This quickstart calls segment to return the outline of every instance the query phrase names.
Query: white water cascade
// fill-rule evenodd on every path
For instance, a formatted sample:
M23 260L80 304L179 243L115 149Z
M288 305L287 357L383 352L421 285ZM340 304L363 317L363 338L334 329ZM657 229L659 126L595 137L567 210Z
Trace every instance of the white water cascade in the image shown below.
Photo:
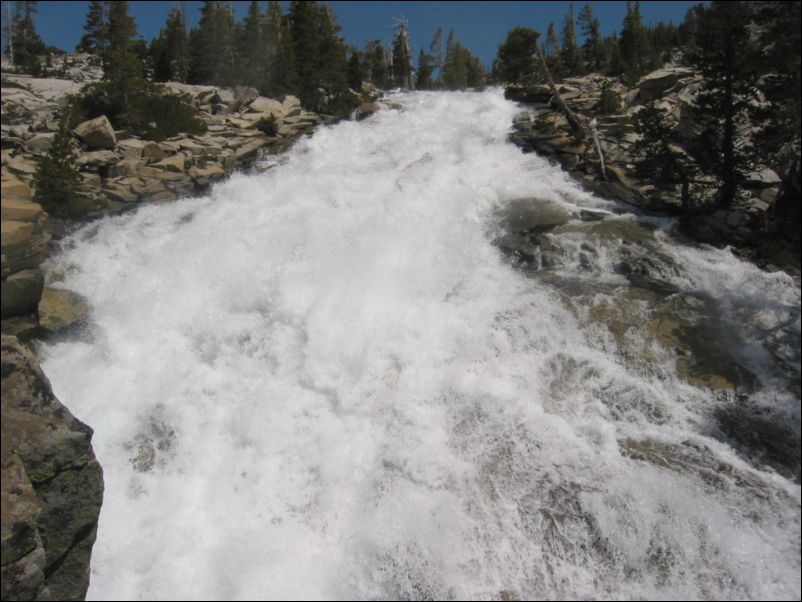
M95 430L94 447L104 472L106 490L93 557L89 599L245 600L250 599L800 599L800 485L725 435L715 419L744 403L744 396L695 386L678 372L679 353L627 331L648 361L636 359L598 318L598 308L617 299L630 281L612 269L620 240L595 247L591 271L567 256L561 285L518 268L495 247L500 213L514 198L541 198L578 216L582 210L603 214L604 223L648 223L655 248L675 266L665 277L676 290L720 301L720 320L739 342L734 352L756 381L747 403L787 424L799 442L799 291L790 276L763 272L726 251L675 243L669 219L642 218L582 191L561 170L507 142L512 117L520 109L493 90L480 93L418 93L393 97L405 109L381 111L366 121L321 128L262 173L234 176L204 197L148 206L88 225L69 238L49 268L61 285L89 298L92 320L81 337L49 342L39 353L58 398ZM561 236L565 248L584 248L580 219L572 219ZM627 311L647 310L650 301L635 299Z

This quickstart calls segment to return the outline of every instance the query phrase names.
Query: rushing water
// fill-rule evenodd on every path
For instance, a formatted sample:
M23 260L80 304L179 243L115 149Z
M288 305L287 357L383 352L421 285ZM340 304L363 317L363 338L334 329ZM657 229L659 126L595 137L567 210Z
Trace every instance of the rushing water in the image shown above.
M581 191L558 169L506 142L515 107L496 92L399 95L404 111L383 111L366 121L321 129L263 174L234 176L204 198L154 205L88 226L74 235L50 268L92 303L91 323L82 338L51 343L42 349L43 366L63 402L95 429L94 446L105 473L106 491L94 553L90 599L516 599L521 598L800 599L800 488L792 470L785 470L731 427L739 406L782 425L799 453L799 290L789 276L762 272L725 252L673 243L668 220L638 220L649 245L623 243L620 235L637 217ZM656 304L716 304L716 321L729 342L723 345L750 374L750 387L716 392L681 374L683 354L638 331ZM575 216L548 236L563 249L558 267L544 271L513 265L497 245L506 206L521 197L536 197ZM637 294L616 262L645 249L649 260L668 264L661 299ZM594 222L576 219L582 210L594 212Z

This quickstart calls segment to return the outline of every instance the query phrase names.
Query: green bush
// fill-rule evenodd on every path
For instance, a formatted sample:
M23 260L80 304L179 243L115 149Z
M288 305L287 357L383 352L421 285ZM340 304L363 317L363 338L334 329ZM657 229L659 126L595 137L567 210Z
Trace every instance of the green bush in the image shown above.
M272 112L269 117L264 117L259 120L256 125L256 128L264 134L268 136L273 137L277 135L278 131L278 124L275 116Z
M609 80L605 80L601 86L601 92L599 101L597 105L597 112L600 114L605 115L618 113L621 109L622 103L622 99L620 94L614 90L612 84Z
M132 131L143 138L150 140L163 140L177 135L181 133L192 134L201 134L206 132L206 125L196 114L194 108L184 103L178 96L170 94L147 94L136 97L132 105L132 122L128 125Z
M76 198L80 183L80 177L76 163L75 146L71 136L68 117L66 112L60 122L59 128L55 135L48 154L40 158L34 178L36 190L34 199L39 202L49 211L55 213L62 213L66 211L69 204Z
M148 86L136 92L133 97L129 99L127 111L123 99L109 83L101 82L84 87L78 99L78 110L74 118L73 127L82 121L105 115L109 118L115 128L125 127L133 133L145 139L159 141L182 133L199 134L206 132L206 125L196 114L194 108L182 101L180 97L167 93L159 86Z

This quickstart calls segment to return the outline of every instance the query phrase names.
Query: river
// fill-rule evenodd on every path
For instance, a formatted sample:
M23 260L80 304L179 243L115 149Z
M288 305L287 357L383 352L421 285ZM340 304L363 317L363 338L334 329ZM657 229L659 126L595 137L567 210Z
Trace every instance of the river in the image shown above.
M799 377L800 290L786 274L763 272L728 252L677 240L669 218L649 218L580 190L559 168L506 142L516 107L495 90L478 93L395 94L403 110L383 110L369 119L322 128L281 157L268 158L263 173L237 174L202 197L152 205L88 225L67 239L48 269L61 285L88 297L92 320L81 336L51 342L40 349L41 362L60 400L95 430L94 445L106 483L88 599L244 600L249 599L800 599ZM538 202L559 217L527 240L505 238Z

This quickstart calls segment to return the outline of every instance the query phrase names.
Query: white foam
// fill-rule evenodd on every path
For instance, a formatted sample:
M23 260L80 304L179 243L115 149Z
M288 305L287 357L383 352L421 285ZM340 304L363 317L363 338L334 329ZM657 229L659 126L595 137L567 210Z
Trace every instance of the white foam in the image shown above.
M95 429L94 447L105 472L106 492L93 559L90 599L258 599L495 598L505 595L551 598L799 598L799 488L783 478L747 467L727 446L703 437L697 410L711 395L679 382L637 373L593 343L555 292L509 267L489 241L492 211L514 197L537 196L574 207L608 206L575 188L562 172L533 155L523 155L505 140L516 108L494 90L482 93L398 95L403 111L382 111L367 121L325 128L295 147L286 163L259 175L235 176L203 198L156 205L85 228L52 266L66 273L64 285L91 300L93 341L55 343L43 349L44 368L63 402ZM731 479L712 487L699 469L678 470L625 457L618 441L650 437L675 446L694 438L750 480L749 486ZM725 270L714 277L716 291L739 291L744 281ZM799 306L785 281L776 288Z

